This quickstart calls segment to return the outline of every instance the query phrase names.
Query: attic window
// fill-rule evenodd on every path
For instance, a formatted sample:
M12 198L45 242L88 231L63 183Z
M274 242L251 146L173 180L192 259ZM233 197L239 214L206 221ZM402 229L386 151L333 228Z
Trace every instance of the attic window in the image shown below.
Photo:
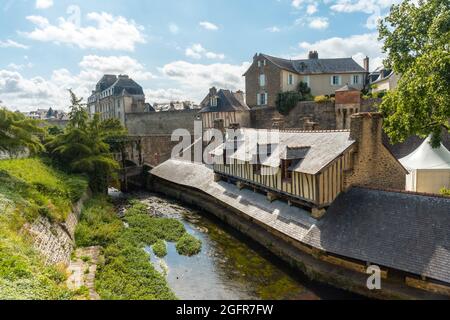
M217 107L217 103L218 101L217 96L212 97L210 98L210 102L211 106L216 107Z

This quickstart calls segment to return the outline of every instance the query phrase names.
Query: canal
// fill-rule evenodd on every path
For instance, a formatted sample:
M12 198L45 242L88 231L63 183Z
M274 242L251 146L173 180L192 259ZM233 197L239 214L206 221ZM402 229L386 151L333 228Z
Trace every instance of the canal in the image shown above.
M186 206L178 202L159 195L143 192L136 192L126 196L138 199L148 205L150 214L158 216L179 219L185 226L187 231L202 241L202 250L200 254L192 257L181 256L177 252L173 243L168 243L168 255L162 259L157 258L152 252L151 248L146 248L156 269L165 275L170 286L179 299L199 300L210 299L234 299L238 300L247 299L303 300L338 299L361 299L357 295L309 280L299 272L290 267L267 250L249 238L228 226L212 215Z

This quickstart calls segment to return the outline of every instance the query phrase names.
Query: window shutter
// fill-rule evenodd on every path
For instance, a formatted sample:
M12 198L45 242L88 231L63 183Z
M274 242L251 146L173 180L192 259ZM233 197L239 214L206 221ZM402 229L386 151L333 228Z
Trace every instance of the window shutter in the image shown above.
M261 94L257 93L257 105L260 105L260 95Z
M268 103L268 94L266 93L264 93L265 97L265 105L269 104Z
M331 76L330 79L330 84L333 85L333 80L334 76Z

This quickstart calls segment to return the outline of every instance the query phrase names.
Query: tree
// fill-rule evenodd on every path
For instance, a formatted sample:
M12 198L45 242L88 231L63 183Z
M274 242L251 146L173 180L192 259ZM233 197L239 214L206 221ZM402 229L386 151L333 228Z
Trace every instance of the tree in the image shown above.
M43 134L43 129L39 127L39 121L27 118L22 114L18 112L13 112L9 111L5 108L0 108L0 151L6 152L10 155L16 155L21 152L25 152L27 151L33 154L43 150L43 148L39 136Z
M450 35L450 2L446 0L421 0L416 4L410 0L406 0L402 3L392 7L389 15L379 23L379 39L384 41L383 51L388 55L384 62L385 66L401 76L396 89L387 93L380 106L380 110L385 116L385 131L394 143L403 141L411 135L418 135L424 137L432 134L432 146L438 146L442 138L442 132L450 132L450 55L449 51Z
M116 170L119 169L119 165L113 158L111 152L111 139L120 137L125 135L125 130L118 120L111 120L101 121L98 113L90 120L86 110L82 103L82 99L78 99L72 91L70 92L72 103L69 122L64 132L50 140L46 145L51 153L60 163L68 165L70 171L87 174L89 178L91 190L98 193L106 193L109 179L114 178Z

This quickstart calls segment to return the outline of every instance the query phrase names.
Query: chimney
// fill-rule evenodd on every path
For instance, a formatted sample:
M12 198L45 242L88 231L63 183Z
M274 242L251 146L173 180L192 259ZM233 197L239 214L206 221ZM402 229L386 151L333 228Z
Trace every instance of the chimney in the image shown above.
M359 145L358 149L370 147L371 148L376 147L375 145L382 145L382 128L383 118L381 113L377 112L364 112L351 115L350 135L350 139L355 140Z
M308 58L309 59L318 59L319 57L318 52L316 51L309 51Z
M364 69L367 71L365 72L369 72L370 68L370 64L369 63L370 61L368 56L366 56L363 61Z
M275 117L273 118L272 119L272 129L279 130L284 129L285 126L284 117Z

